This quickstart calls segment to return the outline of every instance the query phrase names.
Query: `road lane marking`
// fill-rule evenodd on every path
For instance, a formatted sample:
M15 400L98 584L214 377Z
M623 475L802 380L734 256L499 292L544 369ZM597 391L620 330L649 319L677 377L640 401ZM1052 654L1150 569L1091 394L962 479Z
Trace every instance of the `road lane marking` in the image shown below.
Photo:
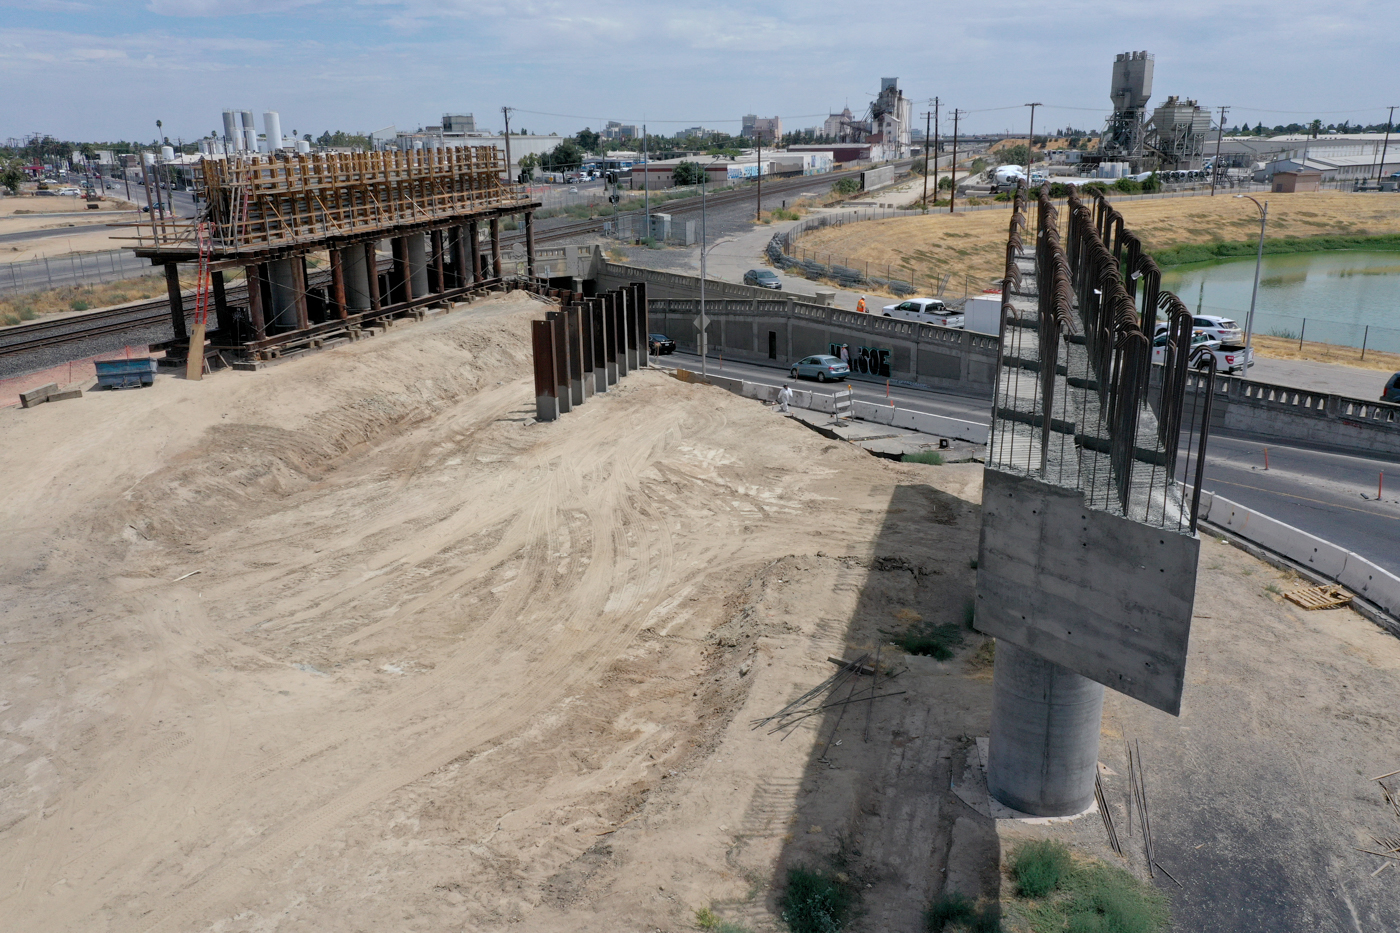
M1211 483L1229 485L1262 492L1270 495L1286 497L1319 504L1333 508L1338 508L1392 520L1400 520L1400 516L1382 514L1376 512L1343 505L1322 500L1277 491L1240 483L1235 483L1221 479L1214 479Z

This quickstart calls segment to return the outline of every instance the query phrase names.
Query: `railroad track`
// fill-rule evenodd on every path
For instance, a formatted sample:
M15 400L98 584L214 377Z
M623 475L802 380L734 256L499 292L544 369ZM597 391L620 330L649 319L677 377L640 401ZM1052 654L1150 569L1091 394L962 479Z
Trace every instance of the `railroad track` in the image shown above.
M32 322L0 329L0 356L17 354L161 323L169 319L169 302L162 297L117 307L106 308L57 320ZM618 215L553 225L536 230L536 243L570 238L596 232ZM771 181L764 187L775 193L822 184L859 174L858 170L816 177L812 176ZM718 207L754 199L757 193L750 188L717 193L706 198L707 206ZM665 202L666 212L673 215L700 212L701 200L697 197ZM227 288L227 297L231 304L246 300L246 286L238 285ZM308 285L319 286L329 282L329 271L318 271L308 277ZM512 231L502 236L502 243L515 244L524 240L524 231ZM640 215L641 209L626 213Z

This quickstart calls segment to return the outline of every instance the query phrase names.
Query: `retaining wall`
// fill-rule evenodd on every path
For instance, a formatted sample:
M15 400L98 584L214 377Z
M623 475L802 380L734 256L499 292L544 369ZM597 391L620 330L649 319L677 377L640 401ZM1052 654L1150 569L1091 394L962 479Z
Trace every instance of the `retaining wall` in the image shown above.
M1360 399L1257 382L1236 376L1217 375L1212 405L1212 430L1227 434L1388 459L1400 459L1400 405ZM1187 412L1206 389L1208 376L1189 374L1187 386ZM1153 366L1152 387L1159 388L1162 367Z

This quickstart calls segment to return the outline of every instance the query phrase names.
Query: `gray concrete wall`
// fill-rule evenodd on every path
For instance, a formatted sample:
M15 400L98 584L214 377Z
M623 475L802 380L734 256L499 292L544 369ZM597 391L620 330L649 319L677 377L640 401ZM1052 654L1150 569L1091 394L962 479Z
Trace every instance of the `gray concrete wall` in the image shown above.
M709 354L740 360L769 363L770 334L776 345L776 362L786 366L807 355L829 352L829 344L840 343L890 350L890 379L903 383L914 383L976 397L991 398L998 348L997 337L815 305L780 292L726 283L706 282ZM699 313L698 278L602 262L597 278L599 290L611 289L635 280L647 282L652 331L669 335L682 348L693 351L698 347L698 331L693 323Z
M1250 438L1390 459L1400 459L1400 405L1273 385L1234 376L1217 375L1212 407L1212 430ZM1193 411L1194 399L1203 393L1207 378L1193 374L1187 378L1186 412ZM1162 366L1153 366L1152 388L1159 389ZM1154 390L1149 396L1154 403L1158 395Z
M983 521L978 563L975 627L1074 672L1173 715L1179 714L1195 588L1199 540L1192 536L1156 528L1086 507L1081 493L989 468L984 471Z

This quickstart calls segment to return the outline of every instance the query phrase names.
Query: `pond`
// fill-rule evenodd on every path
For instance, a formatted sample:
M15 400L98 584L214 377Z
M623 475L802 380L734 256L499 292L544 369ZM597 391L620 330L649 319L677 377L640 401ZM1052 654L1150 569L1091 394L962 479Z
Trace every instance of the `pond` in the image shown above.
M1400 353L1400 252L1332 251L1264 256L1254 322L1254 333L1345 345ZM1190 309L1233 318L1243 326L1249 309L1255 259L1176 266L1164 272L1162 286L1175 292Z

